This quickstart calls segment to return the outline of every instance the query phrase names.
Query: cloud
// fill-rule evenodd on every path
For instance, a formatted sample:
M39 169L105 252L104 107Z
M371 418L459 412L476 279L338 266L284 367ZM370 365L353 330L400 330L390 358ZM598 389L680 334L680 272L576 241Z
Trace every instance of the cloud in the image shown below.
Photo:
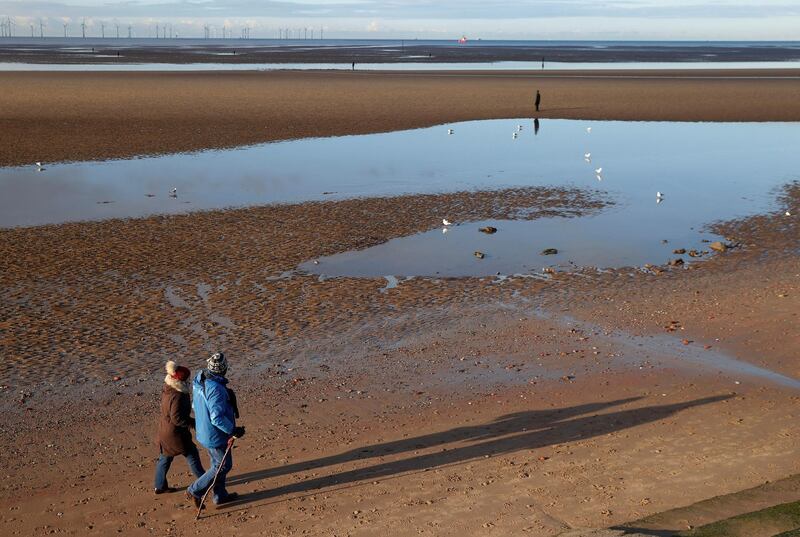
M84 18L100 21L120 20L137 26L141 36L149 21L183 26L182 35L206 24L220 27L224 21L235 27L247 26L256 29L252 36L274 37L278 27L298 28L325 25L327 37L381 36L451 38L465 33L486 38L572 39L800 39L800 0L610 0L601 2L594 0L298 0L0 0L0 15L29 19L72 20L74 25Z

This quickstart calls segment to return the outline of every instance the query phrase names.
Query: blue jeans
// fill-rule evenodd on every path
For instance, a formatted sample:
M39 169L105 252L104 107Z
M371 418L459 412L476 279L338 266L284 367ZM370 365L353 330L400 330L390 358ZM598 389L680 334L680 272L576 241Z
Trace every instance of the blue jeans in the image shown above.
M155 479L155 489L160 490L164 490L168 488L167 473L172 463L174 457L165 455L162 453L159 458L156 466ZM184 455L191 471L198 478L204 474L204 470L202 466L197 448L193 445L191 450Z
M228 495L225 486L227 473L231 470L233 464L231 451L223 461L226 449L222 448L206 448L209 454L211 461L211 468L196 480L193 484L188 487L187 491L197 498L201 498L211 485L218 467L221 466L212 494L214 503L218 503L225 500Z

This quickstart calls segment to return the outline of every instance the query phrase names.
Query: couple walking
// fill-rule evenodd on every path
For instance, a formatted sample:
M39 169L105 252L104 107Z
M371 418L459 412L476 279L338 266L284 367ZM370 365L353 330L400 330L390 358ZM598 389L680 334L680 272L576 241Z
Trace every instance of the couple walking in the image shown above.
M197 480L187 488L186 496L198 509L204 495L216 478L213 490L213 501L218 506L234 501L238 495L225 489L226 476L232 467L232 455L229 448L235 439L245 434L244 427L236 427L235 420L239 417L235 394L227 385L228 364L223 353L219 352L212 355L207 361L206 368L198 372L189 386L190 370L171 361L166 364L167 374L162 392L158 441L160 452L155 474L155 494L177 491L168 485L167 473L175 456L183 455ZM192 440L191 428L195 428L198 441L208 452L212 466L208 471L204 471L197 448ZM195 418L190 417L193 408Z

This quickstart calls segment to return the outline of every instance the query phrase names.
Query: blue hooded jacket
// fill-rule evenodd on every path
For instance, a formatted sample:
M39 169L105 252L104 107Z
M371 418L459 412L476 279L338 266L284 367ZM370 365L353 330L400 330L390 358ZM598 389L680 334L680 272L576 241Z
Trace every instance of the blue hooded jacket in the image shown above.
M195 416L197 441L207 448L221 448L226 446L228 440L233 434L235 423L234 409L228 391L225 386L228 382L226 378L216 375L206 370L200 370L193 380L193 407Z

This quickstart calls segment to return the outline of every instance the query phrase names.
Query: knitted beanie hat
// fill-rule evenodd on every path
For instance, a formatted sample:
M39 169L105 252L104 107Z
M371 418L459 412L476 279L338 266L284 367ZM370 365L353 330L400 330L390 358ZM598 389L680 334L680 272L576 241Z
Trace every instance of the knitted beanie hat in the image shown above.
M183 366L179 366L173 361L168 361L166 364L166 370L168 375L173 378L179 381L185 381L189 378L190 374L190 370Z
M211 372L218 375L223 376L225 375L228 369L228 364L226 358L222 352L216 352L208 358L207 363L207 369Z

